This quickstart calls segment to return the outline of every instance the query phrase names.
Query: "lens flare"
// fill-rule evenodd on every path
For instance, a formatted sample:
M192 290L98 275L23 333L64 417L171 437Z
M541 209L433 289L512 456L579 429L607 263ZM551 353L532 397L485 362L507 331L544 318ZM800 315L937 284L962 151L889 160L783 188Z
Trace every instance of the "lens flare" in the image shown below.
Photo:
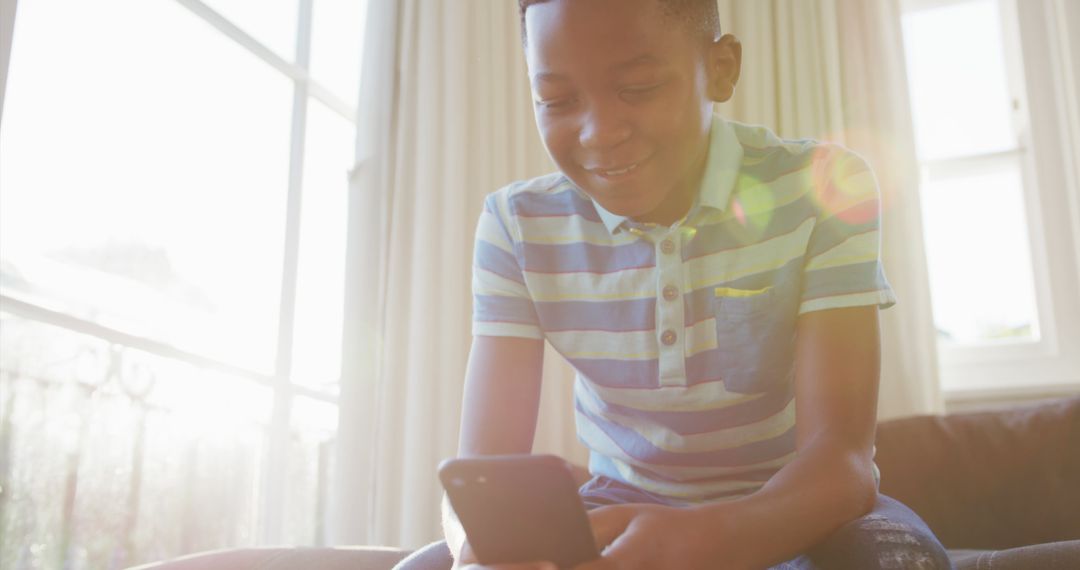
M873 223L878 217L880 208L875 177L867 163L857 155L843 151L834 146L825 145L816 150L810 171L811 195L823 219L834 217L849 225L858 226Z
M760 241L773 219L776 206L776 197L769 186L750 176L741 176L737 186L739 190L732 200L732 215L737 223L733 227L732 232L735 238L746 244Z

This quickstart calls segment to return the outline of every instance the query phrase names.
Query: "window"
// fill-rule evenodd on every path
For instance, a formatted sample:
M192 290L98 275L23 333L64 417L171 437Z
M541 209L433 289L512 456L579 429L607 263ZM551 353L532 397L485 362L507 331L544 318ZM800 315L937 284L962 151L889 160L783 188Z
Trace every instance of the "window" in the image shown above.
M365 0L107 0L25 0L17 4L12 42L0 127L0 450L0 568L119 568L199 550L253 544L322 544L337 420L344 282L347 176L353 160Z
M1075 209L1078 189L1068 170L1076 126L1069 118L1067 90L1076 90L1076 74L1068 72L1068 34L1049 25L1063 15L1066 2L1003 0L903 0L903 27L917 151L922 172L923 219L943 387L949 396L960 399L990 392L1050 392L1075 389L1080 383L1080 295L1077 291L1078 252L1069 235L1080 228L1068 213Z

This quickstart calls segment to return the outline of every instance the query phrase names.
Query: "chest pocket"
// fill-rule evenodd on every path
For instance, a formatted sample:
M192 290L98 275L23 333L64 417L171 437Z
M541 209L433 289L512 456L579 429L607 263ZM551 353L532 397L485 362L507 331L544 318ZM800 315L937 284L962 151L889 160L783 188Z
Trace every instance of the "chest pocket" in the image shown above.
M794 361L795 339L795 323L797 316L797 301L789 286L781 283L758 290L743 290L720 287L715 289L713 310L715 315L719 374L729 392L752 393L766 392L783 384L789 377Z

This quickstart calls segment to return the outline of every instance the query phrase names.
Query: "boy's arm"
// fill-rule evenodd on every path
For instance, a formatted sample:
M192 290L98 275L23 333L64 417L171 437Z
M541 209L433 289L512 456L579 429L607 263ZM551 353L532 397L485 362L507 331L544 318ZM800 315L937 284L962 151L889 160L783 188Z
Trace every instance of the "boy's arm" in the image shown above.
M797 458L775 474L759 492L714 513L720 517L738 517L740 526L747 525L746 555L752 560L778 563L792 558L824 539L842 525L869 512L875 503L877 491L874 475L873 459L880 360L878 307L868 306L811 312L800 316L797 328L796 377Z
M539 405L542 371L543 341L525 338L476 336L471 347L464 390L462 415L458 455L462 457L484 455L529 453L532 447ZM459 559L465 540L464 532L444 499L443 506L444 531L449 548L455 559Z
M877 306L814 311L799 317L797 333L796 376L797 457L778 472L759 491L743 499L688 509L608 508L593 513L594 531L601 541L613 540L602 565L623 568L665 567L710 568L721 562L731 568L764 568L788 560L809 549L845 523L870 511L877 496L872 461L880 356ZM673 540L655 540L658 535L671 536Z

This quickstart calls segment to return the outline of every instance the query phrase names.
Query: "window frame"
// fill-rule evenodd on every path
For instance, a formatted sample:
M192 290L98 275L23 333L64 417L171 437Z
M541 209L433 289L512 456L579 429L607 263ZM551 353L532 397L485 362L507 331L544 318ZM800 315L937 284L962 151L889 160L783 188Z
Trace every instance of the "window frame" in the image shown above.
M1080 190L1076 175L1069 176L1067 153L1080 153L1075 99L1068 98L1080 88L1067 48L1066 18L1061 17L1067 3L1061 0L994 0L999 4L1007 74L1014 102L1013 121L1019 136L1017 150L919 163L922 170L962 168L981 162L1015 156L1020 160L1027 229L1039 333L1038 340L967 345L938 339L939 375L947 404L984 400L1025 398L1080 392L1080 297L1077 293L1080 273ZM902 0L902 13L963 3L969 0ZM1055 117L1071 117L1071 121L1055 121Z
M341 396L298 384L292 377L293 342L300 246L305 142L307 127L307 109L314 98L358 128L357 102L346 102L310 76L310 51L313 32L313 0L297 0L296 47L293 62L288 61L201 0L174 0L179 4L291 80L293 84L284 250L280 289L278 331L273 373L268 374L232 365L207 356L183 350L166 343L117 330L4 294L0 296L3 311L27 319L59 327L116 345L183 362L199 368L255 380L261 388L272 391L273 402L266 433L267 449L260 466L258 498L259 512L255 534L257 544L279 544L285 541L284 523L292 406L296 398L307 398L341 408ZM18 0L0 0L0 31L4 31L0 54L0 120L2 115ZM331 489L323 480L318 503L325 506ZM330 519L330 514L323 509L320 530ZM315 540L324 546L328 539L321 530Z

